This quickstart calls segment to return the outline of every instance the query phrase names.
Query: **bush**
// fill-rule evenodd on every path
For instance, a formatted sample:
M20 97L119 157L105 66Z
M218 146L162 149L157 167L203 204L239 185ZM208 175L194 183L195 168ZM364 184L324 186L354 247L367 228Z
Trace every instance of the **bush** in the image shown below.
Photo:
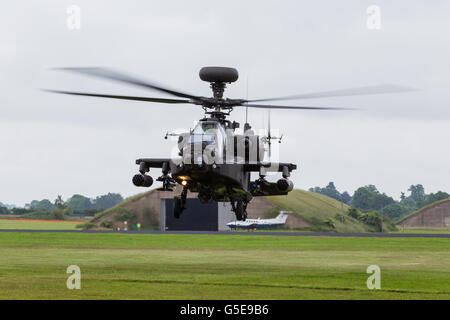
M340 223L345 223L346 217L346 216L340 213L337 213L335 216L335 218L336 220L342 222Z
M130 221L136 217L136 216L133 210L129 210L124 208L118 208L118 209L114 216L118 221Z
M308 229L315 232L329 232L336 231L335 226L336 228L335 223L333 219L332 218L328 218L324 220L321 219L316 217L312 217L309 222L313 225Z
M154 227L159 227L159 221L156 211L151 208L147 207L143 209L143 215L144 219L148 221L149 226Z
M52 213L47 211L32 211L32 212L25 214L21 217L29 219L35 219L50 220L54 219L54 217Z
M360 216L359 220L373 227L375 232L381 232L382 230L382 218L378 211L371 211Z
M53 217L56 219L63 220L64 218L64 214L63 210L59 209L55 209L52 213Z
M324 222L325 225L333 230L335 229L335 225L334 221L330 218L327 218Z
M382 217L383 223L383 231L396 231L398 230L395 224L388 216L384 216Z
M32 210L23 208L13 208L10 210L12 214L17 215L21 215L32 212Z
M10 210L9 212L8 208L1 206L0 207L0 214L4 215L9 214L10 214Z
M355 219L359 219L360 215L360 214L356 208L352 207L348 209L347 214L349 216Z
M67 208L63 209L54 209L51 213L53 217L53 219L56 219L61 220L65 219L66 215L72 213L72 210L70 208Z
M381 211L383 215L389 217L389 218L394 220L399 219L406 213L406 209L401 206L400 204L394 203L395 204L391 204L384 207Z
M275 205L276 206L272 206L269 210L265 212L264 217L269 218L273 218L277 217L280 213L281 209L282 211L283 209Z
M32 211L28 213L22 215L23 218L31 219L52 220L64 220L66 217L66 215L71 213L72 212L70 208L65 208L67 209L55 209L51 212L42 210L38 211Z
M105 228L112 229L113 227L112 222L109 220L105 220L101 222L100 226Z
M79 228L84 230L93 229L98 227L97 225L93 223L88 222L86 223L76 225L76 228Z

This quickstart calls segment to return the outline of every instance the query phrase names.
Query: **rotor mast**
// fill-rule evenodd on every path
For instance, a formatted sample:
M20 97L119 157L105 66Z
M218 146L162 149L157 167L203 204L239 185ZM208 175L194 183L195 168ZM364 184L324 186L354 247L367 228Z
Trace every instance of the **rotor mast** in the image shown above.
M226 87L226 83L231 83L237 81L239 76L238 71L234 68L213 66L211 67L204 67L200 70L199 75L201 80L205 81L210 83L210 86L213 92L213 98L209 101L203 105L204 109L213 109L215 110L206 113L218 118L224 119L226 115L229 115L229 113L232 109L232 105L229 104L229 100L223 99L223 94ZM227 113L222 110L228 110L228 113Z
M223 82L211 82L210 84L211 90L212 88L214 100L221 101L219 102L223 101L223 94L226 87L226 84ZM218 103L214 106L214 111L212 115L218 118L225 118L226 114L221 110L221 105L222 104Z
M214 99L218 99L219 100L223 99L223 97L224 89L226 88L226 84L223 82L212 82L210 85L210 86L213 91L213 93Z

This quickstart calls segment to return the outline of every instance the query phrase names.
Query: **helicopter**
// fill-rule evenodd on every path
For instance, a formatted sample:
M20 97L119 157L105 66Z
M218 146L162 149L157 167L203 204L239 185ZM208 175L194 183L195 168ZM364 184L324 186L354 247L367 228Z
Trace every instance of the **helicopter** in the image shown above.
M269 115L269 129L267 135L256 135L246 118L242 134L238 133L239 122L227 120L234 108L245 107L247 112L248 108L271 109L316 110L348 110L348 108L312 106L299 106L260 104L260 102L318 98L414 91L414 89L390 84L347 89L251 100L224 98L225 85L236 82L240 76L235 68L215 66L202 67L199 74L201 80L209 83L213 93L212 97L199 96L168 88L168 87L109 69L96 67L82 68L59 68L58 70L80 73L86 75L124 83L170 95L175 98L168 98L133 96L52 90L44 90L55 93L93 97L172 104L191 104L200 106L205 112L204 116L189 132L175 133L166 133L166 139L170 136L178 136L178 157L162 158L138 158L135 163L139 166L139 173L132 177L132 183L138 187L152 187L154 180L148 171L155 168L161 169L161 175L155 180L163 183L159 190L172 192L177 184L182 186L181 194L174 197L173 216L178 219L185 208L188 191L197 193L201 203L212 201L230 203L237 220L245 221L247 217L247 206L254 196L266 196L287 195L295 187L289 178L292 171L297 169L296 163L271 161L271 140L281 141L281 137L271 136ZM282 177L275 182L270 182L265 178L269 172L280 172ZM258 173L259 178L252 181L252 173ZM266 156L266 145L268 146L268 160Z

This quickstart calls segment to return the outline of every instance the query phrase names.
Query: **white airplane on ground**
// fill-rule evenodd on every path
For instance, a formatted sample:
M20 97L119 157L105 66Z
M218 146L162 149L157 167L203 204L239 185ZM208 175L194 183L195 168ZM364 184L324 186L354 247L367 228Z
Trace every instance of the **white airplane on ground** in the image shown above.
M234 221L226 224L231 229L236 229L240 228L245 229L270 228L284 225L290 211L280 211L280 214L276 218L268 219L247 219L244 221Z

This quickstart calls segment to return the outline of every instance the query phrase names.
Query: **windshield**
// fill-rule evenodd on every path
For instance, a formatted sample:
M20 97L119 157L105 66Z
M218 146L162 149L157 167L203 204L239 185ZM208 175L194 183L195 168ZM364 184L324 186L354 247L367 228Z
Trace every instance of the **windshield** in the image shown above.
M214 133L217 129L217 123L199 122L195 128L194 127L193 134L195 134Z
M214 135L200 134L192 134L189 139L189 143L195 143L204 142L208 144L216 142L215 141L215 137Z
M203 162L210 164L218 161L222 161L224 153L225 137L225 132L222 125L215 121L200 121L191 132L189 137L188 142L183 150L183 163L189 163L202 164Z
M202 142L207 144L214 143L216 140L217 128L217 123L206 123L202 122L204 123L199 123L194 129L189 139L189 143L197 143Z

